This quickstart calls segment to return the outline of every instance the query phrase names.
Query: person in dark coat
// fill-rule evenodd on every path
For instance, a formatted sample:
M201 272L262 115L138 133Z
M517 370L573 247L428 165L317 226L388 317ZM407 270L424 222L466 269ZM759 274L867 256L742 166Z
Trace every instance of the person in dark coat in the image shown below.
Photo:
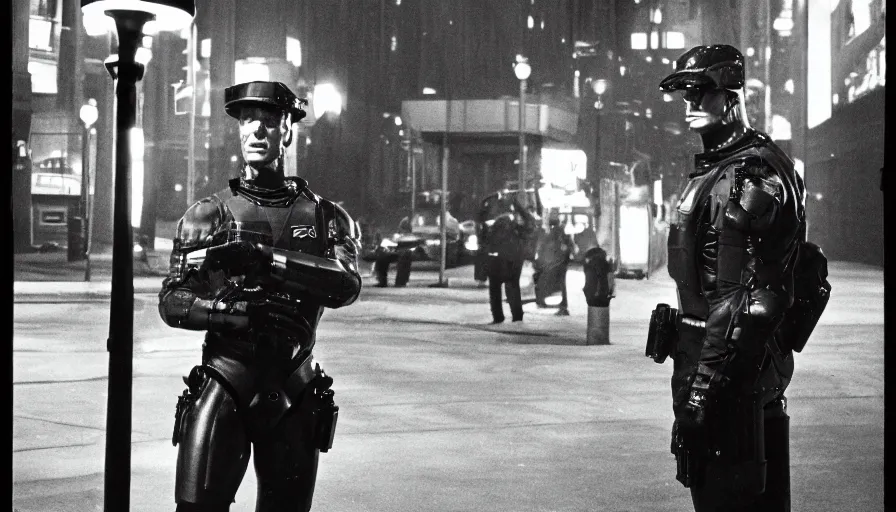
M525 257L525 245L531 232L537 228L539 220L523 206L518 197L510 206L511 212L502 214L493 220L484 220L484 245L487 256L487 269L490 305L494 324L500 323L505 320L502 303L501 285L504 285L513 321L523 321L523 313L521 295L519 282Z
M376 287L387 287L387 276L389 267L392 263L396 263L396 268L395 287L405 287L409 281L413 252L412 248L404 247L400 245L390 252L379 247L377 258L374 265L374 271L377 281ZM410 234L412 230L408 217L404 217L399 225L399 232L403 234Z
M549 218L549 228L539 239L535 259L535 272L534 277L536 293L536 302L539 307L547 307L545 300L548 296L557 291L561 291L561 302L556 316L569 316L566 277L570 258L577 250L573 237L565 232L565 226L560 224L559 212L552 211Z

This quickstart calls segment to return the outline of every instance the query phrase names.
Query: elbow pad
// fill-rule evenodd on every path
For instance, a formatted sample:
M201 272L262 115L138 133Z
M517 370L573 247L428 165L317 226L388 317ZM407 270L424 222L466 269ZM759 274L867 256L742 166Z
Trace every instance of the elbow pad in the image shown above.
M353 269L348 269L337 259L318 257L298 252L273 249L273 259L270 275L278 291L301 300L308 299L318 302L325 307L336 308L346 305L354 300L361 291L361 279Z
M209 315L213 308L213 302L209 300L198 299L195 294L188 290L182 289L164 290L160 295L159 308L160 316L166 324L172 327L193 330L205 330L209 328Z

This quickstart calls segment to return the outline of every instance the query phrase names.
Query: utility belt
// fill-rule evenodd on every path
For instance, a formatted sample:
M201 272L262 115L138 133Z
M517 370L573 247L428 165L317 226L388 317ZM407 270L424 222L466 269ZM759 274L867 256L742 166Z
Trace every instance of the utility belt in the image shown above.
M681 330L692 330L705 331L705 320L682 314L677 309L661 303L657 305L651 315L645 352L645 356L653 359L656 363L661 364L674 352L678 343Z
M238 410L242 413L249 438L258 439L275 426L291 407L300 407L309 417L309 433L312 445L325 453L332 447L339 408L334 401L334 391L330 389L333 379L325 374L310 354L286 378L280 386L266 386L256 389L256 372L249 369L238 360L223 356L212 356L201 365L195 366L184 380L188 387L178 398L172 442L176 446L181 438L185 425L185 419L200 396L208 379L213 378L227 389L237 403Z

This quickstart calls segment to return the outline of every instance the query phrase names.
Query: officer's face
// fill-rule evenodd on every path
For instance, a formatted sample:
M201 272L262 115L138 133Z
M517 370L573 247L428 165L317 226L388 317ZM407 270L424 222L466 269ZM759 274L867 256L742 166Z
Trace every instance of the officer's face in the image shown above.
M285 140L289 130L287 115L277 110L255 107L243 107L240 111L239 123L241 147L242 154L245 162L254 167L263 167L273 163L283 154Z
M698 89L694 88L681 91L686 105L686 121L693 132L704 133L719 127L724 122L726 102L727 98L725 91L712 89Z

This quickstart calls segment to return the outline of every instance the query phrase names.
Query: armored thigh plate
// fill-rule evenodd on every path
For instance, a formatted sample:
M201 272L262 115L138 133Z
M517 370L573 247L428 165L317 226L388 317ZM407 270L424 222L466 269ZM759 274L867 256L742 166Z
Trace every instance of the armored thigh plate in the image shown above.
M175 497L177 502L200 503L204 504L231 503L247 468L250 452L245 430L234 399L224 387L214 377L206 377L199 390L198 396L190 408L186 410L180 436L177 463Z

